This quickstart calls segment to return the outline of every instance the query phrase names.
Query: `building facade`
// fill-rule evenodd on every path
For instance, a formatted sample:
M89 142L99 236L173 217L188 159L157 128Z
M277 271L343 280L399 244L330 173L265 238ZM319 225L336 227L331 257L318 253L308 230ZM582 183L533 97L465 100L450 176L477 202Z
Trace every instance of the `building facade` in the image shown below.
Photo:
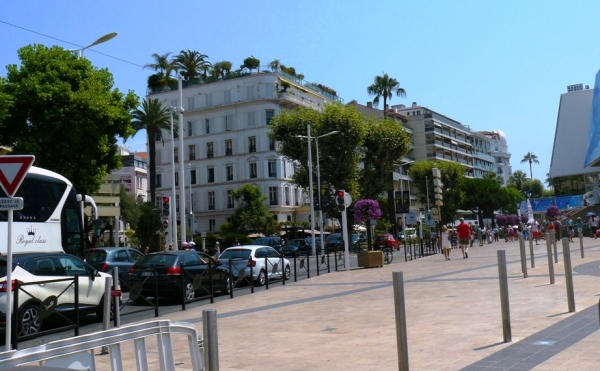
M170 132L163 130L156 144L156 205L160 204L162 196L172 196L175 186L177 214L181 213L179 199L181 190L179 176L182 166L185 173L184 177L186 206L185 215L193 214L195 220L191 233L215 232L226 222L236 207L232 192L241 185L249 183L258 186L267 198L266 204L278 222L291 221L307 221L309 213L307 191L291 182L295 169L294 162L276 154L277 144L268 138L269 124L272 118L281 111L301 106L321 110L326 102L341 99L311 84L282 72L263 72L207 83L191 84L183 89L183 148L179 148L179 138L171 138ZM148 98L158 99L173 107L178 106L178 90L164 90L150 93Z

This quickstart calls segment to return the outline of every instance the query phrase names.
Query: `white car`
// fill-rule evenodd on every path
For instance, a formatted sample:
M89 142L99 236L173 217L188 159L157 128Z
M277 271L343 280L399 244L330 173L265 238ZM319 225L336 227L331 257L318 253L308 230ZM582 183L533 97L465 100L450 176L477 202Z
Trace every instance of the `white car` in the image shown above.
M285 276L286 281L290 279L291 271L289 260L284 257L272 247L268 246L252 245L246 245L242 246L236 246L225 249L221 254L218 259L224 267L228 268L230 259L232 266L232 275L237 278L241 272L245 272L244 276L248 278L252 277L256 286L260 286L265 284L267 279L278 278Z
M104 312L104 295L106 283L106 277L113 277L107 273L99 272L79 258L65 253L57 252L55 253L35 253L13 254L13 271L11 276L12 282L33 283L21 287L18 293L18 310L13 309L13 316L18 316L18 327L19 335L31 335L41 331L43 319L54 312L65 312L74 311L76 295L73 277L78 274L78 299L80 315L95 313L101 320ZM6 291L8 287L6 280L7 264L6 254L0 257L0 304L0 326L6 325ZM16 294L13 283L12 287L13 301ZM57 282L43 282L52 280L71 279Z

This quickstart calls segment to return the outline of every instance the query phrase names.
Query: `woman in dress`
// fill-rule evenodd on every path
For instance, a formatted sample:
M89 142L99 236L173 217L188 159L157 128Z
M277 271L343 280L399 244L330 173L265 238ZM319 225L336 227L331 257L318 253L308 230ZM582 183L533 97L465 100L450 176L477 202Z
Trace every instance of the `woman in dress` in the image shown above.
M444 254L445 258L446 261L450 260L451 243L450 238L447 227L444 225L440 234L440 245L442 246L442 250Z

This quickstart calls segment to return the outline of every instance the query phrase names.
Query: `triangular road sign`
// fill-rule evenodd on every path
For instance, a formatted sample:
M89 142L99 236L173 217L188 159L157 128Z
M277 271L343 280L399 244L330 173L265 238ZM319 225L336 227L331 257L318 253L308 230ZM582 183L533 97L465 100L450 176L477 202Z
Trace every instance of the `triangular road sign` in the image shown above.
M11 155L9 156L0 156L0 185L7 195L9 197L13 197L26 175L29 169L35 160L35 156L31 155Z

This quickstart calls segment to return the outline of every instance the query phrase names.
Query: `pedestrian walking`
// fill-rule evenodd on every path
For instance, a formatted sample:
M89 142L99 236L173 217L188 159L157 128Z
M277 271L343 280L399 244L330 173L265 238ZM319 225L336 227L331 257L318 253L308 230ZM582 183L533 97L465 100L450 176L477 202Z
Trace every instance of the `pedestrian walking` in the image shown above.
M569 226L568 227L568 236L569 242L574 242L573 240L574 234L574 230L572 225L571 225Z
M457 233L461 250L463 254L463 259L468 258L468 251L469 241L471 234L471 229L467 223L465 223L464 218L460 218L460 223L457 228Z
M581 239L583 235L583 222L581 218L582 217L578 217L577 222L577 229L578 235Z
M440 238L440 245L442 246L442 250L446 261L450 260L451 245L450 236L448 230L448 229L445 225L442 227L442 231L439 238Z
M458 247L458 239L456 229L452 229L451 231L450 229L450 234L451 248L454 249Z
M538 224L536 220L534 219L531 224L531 230L532 236L536 243L537 246L538 244L539 232L538 228Z
M215 251L214 258L217 259L219 258L221 251L220 253L220 248L219 243L217 240L215 247Z

